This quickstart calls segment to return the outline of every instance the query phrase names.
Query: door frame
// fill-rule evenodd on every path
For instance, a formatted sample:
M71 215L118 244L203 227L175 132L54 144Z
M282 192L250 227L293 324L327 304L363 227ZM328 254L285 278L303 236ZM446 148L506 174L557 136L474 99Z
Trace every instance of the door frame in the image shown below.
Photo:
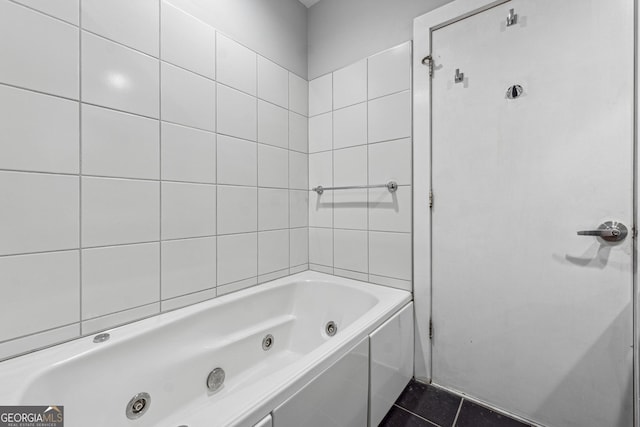
M431 33L439 28L491 8L512 1L510 0L456 0L414 19L413 30L413 141L413 265L415 324L415 359L414 374L417 379L428 382L432 380L430 325L432 297L431 266L431 211L429 206L431 182L431 79L428 73L428 67L422 64L422 59L431 53ZM640 197L638 185L638 167L640 160L638 141L640 134L640 112L639 91L640 73L639 64L640 54L639 9L638 2L634 2L634 126L633 156L634 160L633 175L633 217L636 224L640 224L640 214L637 207ZM634 426L640 427L640 384L638 346L640 339L639 315L640 297L638 293L638 271L637 238L633 240L633 335L634 342L633 365L633 408ZM428 117L430 120L417 120L417 117ZM434 198L437 204L437 193Z

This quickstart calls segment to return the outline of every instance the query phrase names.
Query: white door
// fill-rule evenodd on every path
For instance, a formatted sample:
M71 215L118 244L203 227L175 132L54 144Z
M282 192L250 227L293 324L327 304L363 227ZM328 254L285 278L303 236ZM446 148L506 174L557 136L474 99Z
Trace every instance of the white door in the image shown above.
M514 0L433 31L431 39L435 73L432 82L432 183L435 203L432 212L432 310L434 328L432 370L433 381L537 422L551 427L630 427L632 423L632 285L634 49L634 2L627 0ZM597 229L604 221L619 221L631 231L623 241L609 242L595 236L579 236L576 231ZM515 84L523 88L520 96L511 100L506 91ZM507 27L506 18L513 7L518 22ZM465 76L456 83L456 69Z

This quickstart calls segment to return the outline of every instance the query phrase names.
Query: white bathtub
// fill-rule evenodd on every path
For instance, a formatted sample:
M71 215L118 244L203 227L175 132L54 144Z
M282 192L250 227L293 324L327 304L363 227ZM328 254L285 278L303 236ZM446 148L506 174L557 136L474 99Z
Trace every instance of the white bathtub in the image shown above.
M96 344L91 337L86 337L0 363L0 405L65 405L65 427L187 426L191 427L252 426L390 317L412 299L408 292L308 271L209 301L110 330L110 340ZM151 396L149 408L138 420L130 420L125 415L126 405L133 396L144 391ZM208 391L206 384L207 373L219 366L227 373L224 386L214 394ZM339 331L331 338L324 332L327 321L335 321ZM262 341L266 334L274 335L274 343L268 351L263 350Z

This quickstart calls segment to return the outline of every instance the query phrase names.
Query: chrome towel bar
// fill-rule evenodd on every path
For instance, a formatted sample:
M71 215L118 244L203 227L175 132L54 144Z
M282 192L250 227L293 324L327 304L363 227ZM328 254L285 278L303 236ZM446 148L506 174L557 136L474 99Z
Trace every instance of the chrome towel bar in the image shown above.
M397 190L398 186L397 182L393 181L389 181L389 182L385 184L375 185L351 186L332 187L328 187L318 186L311 189L320 195L326 190L343 190L356 189L379 188L387 188L389 192L393 193Z

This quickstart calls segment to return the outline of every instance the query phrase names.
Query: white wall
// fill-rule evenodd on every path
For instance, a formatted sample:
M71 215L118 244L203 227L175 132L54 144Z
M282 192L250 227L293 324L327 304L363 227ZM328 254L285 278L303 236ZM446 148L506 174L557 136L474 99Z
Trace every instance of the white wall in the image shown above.
M307 269L308 258L307 81L167 2L158 0L91 0L51 2L0 0L0 136L0 273L3 308L0 312L0 358L109 328Z
M309 80L350 64L360 59L412 39L414 18L451 1L452 0L322 0L308 10L308 47L309 51L308 70Z
M196 16L245 45L249 46L258 53L269 58L284 67L302 77L307 78L307 12L306 7L296 0L172 0L173 4Z
M318 186L361 186L385 184L392 179L400 186L394 194L384 188L326 191L321 195L309 192L309 262L313 270L404 289L411 289L411 41L400 45L313 80L309 84L309 184L311 188Z

